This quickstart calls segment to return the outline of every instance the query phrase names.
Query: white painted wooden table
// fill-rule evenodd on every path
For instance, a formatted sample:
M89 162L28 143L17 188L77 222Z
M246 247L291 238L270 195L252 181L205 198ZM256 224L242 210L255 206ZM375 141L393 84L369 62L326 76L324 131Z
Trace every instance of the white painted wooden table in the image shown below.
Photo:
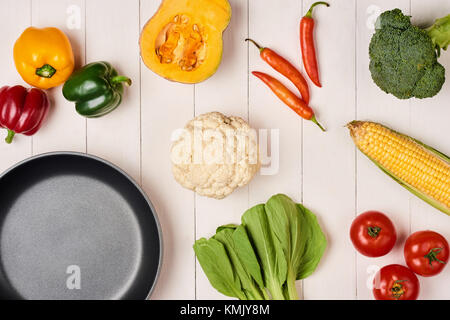
M157 209L164 235L164 261L160 279L152 299L219 299L224 298L211 287L196 260L191 246L196 238L212 235L217 225L239 221L241 214L249 207L266 200L273 194L282 192L303 203L317 214L330 243L316 273L298 285L304 299L372 299L372 295L366 284L375 267L397 262L403 264L402 246L407 235L416 230L431 229L441 233L450 241L450 218L410 194L376 168L356 150L344 125L355 118L382 122L391 127L420 139L446 153L450 154L450 81L446 82L440 94L432 99L400 101L380 91L372 82L368 68L368 47L374 19L380 11L397 7L412 15L415 24L427 25L450 11L450 0L330 0L331 8L317 7L314 13L317 23L316 34L323 89L312 87L311 104L328 130L324 135L313 123L303 121L281 103L248 71L259 70L275 75L274 71L260 60L257 50L243 41L249 36L276 50L301 68L298 35L299 20L313 0L230 0L233 12L230 25L224 34L224 53L222 63L216 74L205 82L195 85L186 85L169 82L152 73L140 60L138 42L140 29L159 7L159 0L3 0L0 4L0 79L2 85L25 84L15 70L12 55L13 43L23 30L30 25L39 27L54 26L62 29L69 37L74 49L78 66L97 60L109 61L135 82L127 89L122 105L111 114L100 119L86 120L75 113L74 106L63 98L60 87L50 90L52 105L51 114L41 131L33 137L16 136L13 145L0 144L0 171L23 159L44 152L67 150L85 152L102 157L120 166L142 185ZM246 118L256 129L279 129L279 171L273 175L258 175L248 186L237 191L224 200L214 200L197 196L179 186L172 177L169 155L171 133L196 115L210 111L217 111ZM394 251L380 259L369 259L355 253L348 236L348 229L355 215L369 209L384 211L393 219L400 236ZM450 271L448 267L442 274L433 278L420 278L422 288L420 299L450 299ZM450 52L443 52L441 59L450 79Z

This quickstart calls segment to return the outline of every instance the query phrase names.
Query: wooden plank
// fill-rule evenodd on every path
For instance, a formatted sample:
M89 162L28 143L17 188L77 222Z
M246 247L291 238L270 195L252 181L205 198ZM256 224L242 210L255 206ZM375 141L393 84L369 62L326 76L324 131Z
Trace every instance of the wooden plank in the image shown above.
M73 151L84 152L86 149L86 120L75 112L74 102L66 101L62 94L62 85L46 91L51 102L51 107L48 118L45 124L33 140L33 153L36 154L52 151ZM46 0L33 0L32 5L32 19L33 25L40 28L52 26L60 29L68 36L72 46L75 58L77 68L84 64L85 42L85 0L64 0L60 1Z
M321 263L315 273L303 281L305 299L355 299L355 256L348 238L348 228L354 216L355 208L355 150L343 126L355 116L355 1L330 1L330 8L322 6L316 7L313 15L316 21L315 35L322 88L318 88L312 85L310 105L315 109L319 120L328 129L325 134L311 122L303 121L303 198L305 206L316 213L328 240L328 246ZM307 12L313 1L303 1L303 14Z
M139 21L139 0L126 1L116 0L111 1L103 0L87 1L86 6L86 27L88 31L86 35L86 62L107 61L111 63L121 75L126 75L134 81L133 86L125 88L122 103L118 108L109 114L100 118L87 120L87 152L104 158L121 167L137 181L140 181L140 88L139 84L140 60L138 43L140 26Z
M249 119L252 127L265 130L270 138L264 139L260 146L260 153L264 154L262 158L269 158L270 162L263 165L263 169L253 180L249 186L249 206L267 201L271 196L277 193L284 193L301 203L302 163L302 119L286 106L257 78L249 74ZM298 24L301 11L301 3L297 0L284 1L282 11L279 7L279 3L269 0L249 2L249 36L263 46L267 46L280 54L301 70L302 68ZM253 44L249 44L249 70L265 72L281 81L299 95L298 90L285 78L270 67L260 58L258 50ZM278 131L279 138L275 137ZM261 139L265 135L260 135Z
M22 80L15 67L13 57L13 47L16 40L25 29L31 25L31 2L28 0L7 0L0 2L0 26L2 41L2 45L0 48L0 67L2 71L0 74L1 86L7 85L11 86L19 84L28 87L30 86ZM12 144L8 145L3 140L6 135L6 129L0 130L0 172L4 171L15 163L31 155L32 143L32 138L21 135L16 135Z
M175 181L171 172L170 151L170 137L177 128L183 128L186 122L194 117L194 86L169 81L157 75L150 70L141 61L141 67L142 141L142 186L149 196L155 207L159 217L163 232L164 242L164 251L163 266L158 284L152 297L154 299L195 299L195 256L192 248L195 228L194 219L194 197L193 192L183 188ZM159 5L159 1L147 0L142 0L140 13L141 28L155 12Z
M368 120L382 123L398 131L408 132L410 126L409 119L410 112L409 105L409 100L400 100L381 91L372 81L369 68L368 46L374 30L372 26L376 18L381 12L399 7L405 14L409 14L409 0L398 0L389 2L377 1L357 1L357 36L356 40L357 50L356 62L357 70L357 118L361 120ZM356 215L368 210L377 210L383 212L389 216L396 227L398 235L398 244L402 242L405 237L409 232L409 206L410 194L401 187L370 162L363 154L357 151L357 206ZM403 263L402 252L402 245L397 245L390 254L377 259L365 257L357 253L357 299L373 299L372 290L367 286L377 269L392 263ZM348 234L348 226L344 233Z
M436 148L447 155L450 154L450 146L449 142L450 130L450 111L449 107L450 93L450 52L442 51L439 61L446 69L446 81L439 94L432 98L420 100L416 99L411 101L411 126L410 135ZM423 230L432 230L440 233L450 242L450 220L448 216L430 206L416 197L411 197L411 232ZM450 12L450 2L446 1L432 0L427 2L411 0L411 8L412 22L417 25L424 27L431 25L435 19L442 17ZM425 278L420 277L421 285L421 290L420 299L449 299L448 283L450 283L450 273L448 269L436 276Z
M228 115L239 116L247 120L248 112L247 76L248 77L247 45L244 41L248 34L247 25L247 1L231 0L232 16L230 23L224 34L224 49L222 62L218 70L210 79L195 86L195 115L213 111L218 111ZM242 214L248 207L248 186L235 191L225 199L217 200L196 195L195 209L196 215L196 238L213 236L217 226L228 223L238 223ZM196 281L197 299L221 299L225 297L211 287L200 266L197 263L197 277Z

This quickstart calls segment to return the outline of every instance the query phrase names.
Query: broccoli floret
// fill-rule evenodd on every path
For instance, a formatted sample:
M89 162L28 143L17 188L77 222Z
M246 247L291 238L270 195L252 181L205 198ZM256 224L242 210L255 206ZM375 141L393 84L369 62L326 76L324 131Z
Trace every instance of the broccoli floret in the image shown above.
M436 21L436 26L425 30L411 24L410 17L404 15L400 9L395 9L381 14L376 22L376 31L371 40L369 48L370 63L369 68L374 82L384 91L402 99L407 99L412 97L421 98L432 97L440 91L445 80L445 69L437 60L436 48L450 38L450 15ZM446 50L446 45L441 47ZM436 42L438 36L440 40Z

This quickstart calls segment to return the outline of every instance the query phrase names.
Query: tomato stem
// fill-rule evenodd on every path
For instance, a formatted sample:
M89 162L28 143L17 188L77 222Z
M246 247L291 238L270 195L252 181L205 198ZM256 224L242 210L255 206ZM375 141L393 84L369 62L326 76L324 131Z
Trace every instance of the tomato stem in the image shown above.
M381 230L381 228L377 226L369 226L367 229L369 236L373 238L377 238L377 237L379 234Z
M404 287L403 288L402 282L408 281L406 280L396 280L393 285L391 289L392 295L397 301L405 292Z
M437 263L445 264L445 262L437 258L437 254L439 254L442 250L444 248L434 248L430 250L429 253L424 256L426 258L429 260L429 263L432 267L432 262L435 261L439 262Z

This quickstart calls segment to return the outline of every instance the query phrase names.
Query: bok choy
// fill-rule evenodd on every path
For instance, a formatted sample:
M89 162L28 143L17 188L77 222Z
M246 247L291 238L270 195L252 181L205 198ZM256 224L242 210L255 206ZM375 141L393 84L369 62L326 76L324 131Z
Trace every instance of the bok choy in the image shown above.
M259 204L249 209L243 214L240 225L231 224L218 227L214 236L209 239L201 238L195 242L194 248L198 261L213 287L220 292L225 295L243 300L265 300L269 299L284 300L294 300L299 299L294 281L306 278L314 272L324 252L327 242L314 214L302 205L296 203L284 194L278 194L271 197L266 204Z

